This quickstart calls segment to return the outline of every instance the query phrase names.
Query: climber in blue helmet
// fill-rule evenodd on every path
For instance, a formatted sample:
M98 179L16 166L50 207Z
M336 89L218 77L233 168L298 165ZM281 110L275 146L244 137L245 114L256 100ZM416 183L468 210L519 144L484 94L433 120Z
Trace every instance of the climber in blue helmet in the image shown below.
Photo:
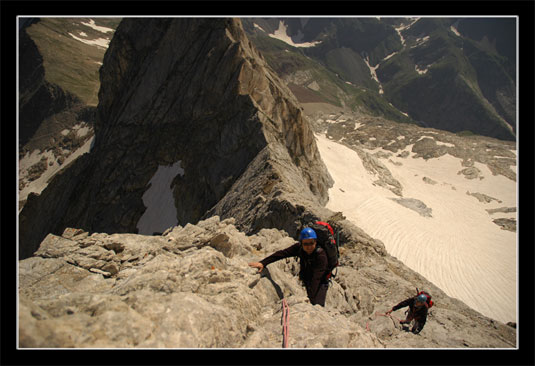
M248 264L251 267L257 268L259 273L269 264L288 257L299 257L300 261L300 268L299 277L302 281L306 289L308 298L313 305L317 304L324 306L329 283L325 279L328 272L328 259L326 253L321 247L317 245L317 236L315 231L311 228L307 228L302 229L299 236L299 241L288 248L277 251L259 262L252 262Z
M404 320L400 320L400 324L410 324L414 319L414 324L411 330L414 334L418 334L423 328L426 322L428 310L434 303L429 299L431 298L420 292L417 296L411 297L403 301L396 305L390 310L386 312L387 315L394 311L407 306L409 307L406 319Z
M427 296L423 295L425 294L421 294L417 296L416 301L421 304L425 303L427 300Z

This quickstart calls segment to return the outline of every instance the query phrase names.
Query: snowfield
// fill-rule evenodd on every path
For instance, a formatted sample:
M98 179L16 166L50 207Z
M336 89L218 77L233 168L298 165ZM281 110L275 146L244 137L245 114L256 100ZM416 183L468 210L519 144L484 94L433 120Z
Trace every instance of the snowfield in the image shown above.
M89 23L83 22L81 23L91 28L103 33L114 33L114 29L106 27L98 26L96 24L94 20L93 19L89 19Z
M83 154L90 152L94 141L94 137L91 137L82 147L75 151L68 157L64 160L63 164L59 164L53 152L49 151L42 152L39 150L35 150L18 159L18 173L19 180L23 179L27 179L28 169L42 159L47 158L47 168L39 178L29 183L20 191L18 200L24 200L28 197L29 193L35 193L40 194L46 187L48 185L48 181L60 171ZM79 136L83 136L89 132L88 126L80 127L81 125L74 126L80 128L75 128Z
M109 39L103 38L99 38L94 40L88 39L83 39L76 36L71 33L68 33L72 38L81 42L85 44L91 45L103 48L108 48L109 44L111 40Z
M322 158L335 182L329 193L329 201L326 207L334 211L339 211L371 236L382 241L388 252L438 286L450 296L457 298L484 315L506 323L517 319L517 236L515 232L503 230L491 220L501 217L516 217L516 213L490 213L486 210L507 207L517 207L516 183L500 175L494 177L486 165L475 163L484 178L468 179L458 172L462 169L461 160L450 155L428 160L412 158L412 153L406 158L393 156L387 159L380 159L402 186L403 199L390 191L372 183L377 179L365 169L357 153L344 145L331 141L323 135L315 135ZM481 202L469 193L481 193L497 199L487 203ZM374 153L382 149L364 151ZM412 145L405 149L411 152Z
M267 35L273 38L278 39L294 47L303 47L307 48L316 46L316 45L321 43L321 41L311 42L295 43L292 39L287 33L287 26L283 21L279 21L279 28L272 34ZM296 38L301 38L303 34L298 34ZM263 29L255 24L256 27L262 30Z

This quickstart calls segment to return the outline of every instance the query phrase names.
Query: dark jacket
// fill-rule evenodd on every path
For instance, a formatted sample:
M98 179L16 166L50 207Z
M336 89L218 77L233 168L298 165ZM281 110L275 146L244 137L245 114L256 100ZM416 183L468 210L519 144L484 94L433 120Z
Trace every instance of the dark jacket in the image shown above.
M401 302L393 307L392 310L394 311L407 306L409 307L409 313L407 319L412 319L416 320L416 323L412 330L415 333L419 333L423 328L426 322L427 317L428 313L428 309L427 305L419 307L415 307L416 297L411 297Z
M324 250L317 245L313 253L309 255L303 250L300 243L296 243L286 249L280 250L260 261L264 266L282 259L290 257L300 257L300 271L299 276L306 288L308 296L312 304L321 303L321 300L317 299L321 295L320 286L326 283L326 276L328 272L328 259Z

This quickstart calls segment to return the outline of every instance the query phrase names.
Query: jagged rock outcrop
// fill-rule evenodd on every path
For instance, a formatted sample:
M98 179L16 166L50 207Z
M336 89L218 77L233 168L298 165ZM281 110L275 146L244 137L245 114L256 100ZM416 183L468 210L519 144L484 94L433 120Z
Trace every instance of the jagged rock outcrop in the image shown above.
M325 204L331 179L319 155L312 132L292 94L270 69L246 38L239 19L131 18L122 20L104 57L93 149L52 181L40 196L30 195L20 217L20 258L29 257L48 233L61 234L66 227L77 227L92 232L137 232L137 224L147 208L142 198L159 167L167 167L179 162L184 174L172 177L171 189L175 202L177 224L183 225L214 214L236 218L245 231L257 231L263 227L278 226L283 216L282 227L295 228L296 215L292 207L303 202L311 206ZM262 185L253 185L243 177L251 177Z
M448 297L438 288L385 252L383 244L371 238L338 214L329 220L340 232L340 239L344 244L337 276L329 289L325 307L311 305L297 278L299 264L293 258L275 262L260 274L246 264L292 244L294 240L283 231L264 228L254 235L247 235L236 228L234 219L223 220L215 216L197 223L171 228L162 235L151 235L89 233L79 229L68 228L59 236L51 234L46 237L35 255L19 262L19 348L277 348L282 347L281 298L285 298L289 306L289 348L514 348L516 343L516 329L485 317L455 299ZM392 319L381 315L396 303L414 294L415 287L428 290L436 301L424 329L418 336L405 331L395 320L404 317L404 309L394 312Z

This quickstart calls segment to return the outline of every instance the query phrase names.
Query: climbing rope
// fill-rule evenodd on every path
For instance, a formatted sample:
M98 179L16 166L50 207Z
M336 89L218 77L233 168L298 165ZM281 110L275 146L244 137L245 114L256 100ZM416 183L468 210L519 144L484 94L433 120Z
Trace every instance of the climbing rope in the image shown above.
M374 315L377 317L378 316L383 316L391 318L392 321L394 322L394 326L396 326L400 323L400 319L396 317L390 313L390 314L376 312ZM366 326L366 330L369 331L370 331L369 325L369 321L367 321Z
M283 298L282 301L282 316L283 336L283 348L288 348L289 330L288 331L289 319L289 307L285 298Z

